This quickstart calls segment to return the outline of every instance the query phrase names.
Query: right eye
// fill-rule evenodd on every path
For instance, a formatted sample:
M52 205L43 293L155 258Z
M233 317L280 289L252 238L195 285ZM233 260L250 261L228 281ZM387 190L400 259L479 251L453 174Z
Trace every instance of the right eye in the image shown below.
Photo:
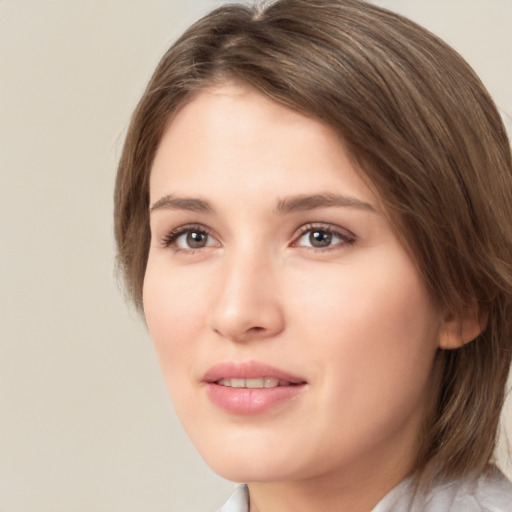
M206 229L200 226L182 226L169 233L163 240L163 245L166 247L173 247L177 250L182 251L192 251L209 247L219 246L218 242L214 237L210 235Z

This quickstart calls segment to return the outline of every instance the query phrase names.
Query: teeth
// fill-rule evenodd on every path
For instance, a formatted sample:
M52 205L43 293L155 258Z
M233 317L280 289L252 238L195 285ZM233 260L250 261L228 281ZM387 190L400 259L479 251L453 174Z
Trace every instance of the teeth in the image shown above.
M275 378L270 378L257 378L243 379L239 378L225 379L221 379L217 382L218 384L226 387L239 388L257 389L266 388L273 388L273 387L289 385L290 383L286 381L281 381Z
M236 388L242 388L246 387L245 384L245 379L231 379L231 387Z
M264 387L266 388L270 388L278 386L279 382L278 379L272 378L265 378L264 381ZM287 384L283 384L281 385L285 385Z
M257 378L253 378L251 379L246 379L245 382L245 387L253 389L263 388L264 386L264 379Z

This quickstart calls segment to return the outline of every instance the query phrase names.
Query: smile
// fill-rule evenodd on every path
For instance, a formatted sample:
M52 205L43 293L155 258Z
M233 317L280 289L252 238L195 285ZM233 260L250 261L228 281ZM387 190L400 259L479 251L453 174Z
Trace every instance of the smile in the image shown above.
M241 378L219 379L216 383L222 386L234 388L260 389L265 388L274 388L280 386L284 386L297 385L288 381L282 380L276 378L268 377L263 378Z
M292 407L297 397L305 392L308 387L306 380L299 376L291 374L285 370L261 362L251 361L244 362L226 362L215 365L204 375L202 381L205 385L206 394L213 405L229 413L239 415L256 415L264 413L276 407L283 407L287 404Z

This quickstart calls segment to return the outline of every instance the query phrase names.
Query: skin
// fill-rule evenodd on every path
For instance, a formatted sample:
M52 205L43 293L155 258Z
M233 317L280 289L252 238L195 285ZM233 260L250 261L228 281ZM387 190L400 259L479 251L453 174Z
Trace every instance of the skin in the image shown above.
M376 197L365 184L335 132L320 122L284 108L246 86L228 84L201 92L176 114L163 136L153 164L150 185L152 238L144 286L144 304L146 319L177 414L195 446L214 471L231 480L249 482L252 512L331 510L368 511L411 471L421 424L431 398L435 354L450 324L432 302L412 260L397 238ZM212 366L229 361L259 361L282 369L307 381L298 395L256 415L233 414L211 403L203 377ZM278 205L292 198L311 194L349 197L345 205L303 203L303 209L291 208L279 212ZM331 244L313 248L311 224L324 240L331 232ZM194 202L170 204L167 197L200 199L208 204ZM190 247L191 232L202 232L199 247ZM169 244L169 234L179 228L183 229Z

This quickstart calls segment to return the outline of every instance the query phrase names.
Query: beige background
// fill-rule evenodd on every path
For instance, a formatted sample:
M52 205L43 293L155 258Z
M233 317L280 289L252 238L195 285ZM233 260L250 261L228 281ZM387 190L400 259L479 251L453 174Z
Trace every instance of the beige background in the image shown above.
M212 0L0 0L0 309L2 334L0 345L0 512L214 511L233 485L214 476L201 462L178 425L168 399L149 340L140 321L125 306L113 277L112 192L116 162L129 116L153 68L171 41L191 22L216 3ZM512 0L381 0L377 3L411 16L447 40L461 52L479 72L501 108L512 114ZM512 435L512 418L506 427Z

